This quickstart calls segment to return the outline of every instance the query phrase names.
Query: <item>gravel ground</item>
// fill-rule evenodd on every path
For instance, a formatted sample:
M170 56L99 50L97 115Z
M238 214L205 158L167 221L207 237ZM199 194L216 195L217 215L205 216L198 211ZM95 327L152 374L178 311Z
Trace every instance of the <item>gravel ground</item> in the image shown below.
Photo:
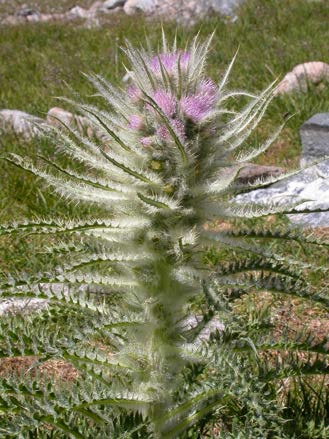
M0 16L5 16L11 14L13 14L23 8L29 8L45 13L62 13L67 11L71 8L75 6L79 6L89 8L96 0L33 0L0 0Z

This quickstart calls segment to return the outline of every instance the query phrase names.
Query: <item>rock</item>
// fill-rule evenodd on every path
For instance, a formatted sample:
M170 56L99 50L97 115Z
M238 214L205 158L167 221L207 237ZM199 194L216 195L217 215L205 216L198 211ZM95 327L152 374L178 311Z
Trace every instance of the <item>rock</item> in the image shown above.
M26 18L30 16L39 15L39 12L31 8L29 8L25 7L17 11L15 15L20 16Z
M318 85L323 82L329 82L329 64L323 63L325 62L309 62L301 64L294 67L292 71L287 74L286 75L276 88L275 93L277 95L290 93L296 91L300 91L307 92L309 84Z
M63 127L63 124L67 125L67 126L78 130L80 133L85 134L90 137L93 135L94 131L88 119L82 116L74 115L74 114L63 109L59 107L53 107L48 111L46 120L49 125L57 127Z
M31 8L25 7L24 7L19 10L12 16L11 17L13 18L8 17L3 21L7 23L7 24L11 24L10 22L14 23L14 24L20 24L26 22L39 22L40 20L40 13L36 10ZM16 23L15 22L15 17L16 19Z
M234 20L235 21L237 17L233 14L237 7L241 5L242 1L243 0L213 0L209 3L211 3L211 8L222 15L227 16L233 16Z
M274 203L287 208L291 205L298 204L297 209L302 210L304 209L329 208L329 160L322 163L303 170L298 174L282 181L274 184L267 188L256 190L249 193L240 195L236 197L236 201L246 203L256 203L260 205L270 205ZM294 223L304 225L311 227L325 226L329 226L329 213L325 212L321 213L299 214L288 215L289 219Z
M44 120L35 116L29 114L18 110L9 110L5 109L0 111L0 126L3 130L8 131L10 130L17 134L22 136L27 139L29 139L40 132L40 124L44 124Z
M123 7L126 2L126 0L108 0L104 2L102 6L102 10L110 10L119 7Z
M79 6L76 6L74 7L68 11L66 15L67 15L68 19L80 19L89 18L90 16L90 11Z
M0 23L3 25L15 26L18 25L25 23L26 21L24 17L20 17L15 15L9 15L1 20Z
M99 139L103 139L104 134L96 130L92 125L91 121L85 117L76 115L58 107L53 107L48 111L46 120L37 117L18 110L0 110L0 128L6 131L12 131L18 135L22 136L27 139L29 139L41 131L41 126L44 130L47 126L63 127L65 125L78 131L82 134L91 137L97 136Z
M25 315L30 315L33 313L39 312L48 308L49 303L49 299L31 298L20 298L10 297L12 298L4 299L0 300L0 316L7 314L15 315L19 314L24 316ZM61 299L64 297L68 297L70 290L68 286L57 283L50 284L44 283L40 283L39 288L47 295L54 295ZM77 289L77 293L84 294L89 291L89 285L80 285ZM16 291L24 291L26 288L18 286Z
M245 184L252 183L259 179L264 179L270 177L276 177L284 172L283 168L272 166L263 166L250 163L245 165L245 167L241 169L236 180L240 184Z
M169 0L165 1L155 0L126 0L124 7L124 11L129 15L133 15L140 12L149 15L164 17L164 18L178 21L178 22L191 25L197 20L202 18L214 12L227 16L232 14L236 7L241 4L242 0L196 0L185 1Z
M310 164L317 160L327 156L329 157L329 113L320 113L315 115L303 124L300 131L302 143L302 151L301 164L302 166Z
M66 15L64 14L40 14L39 21L42 22L59 21L65 21L66 19Z
M205 325L197 335L194 341L194 345L201 345L205 341L209 340L212 333L221 332L225 331L225 326L218 318L214 317L208 322ZM190 331L196 328L203 318L202 316L191 315L181 322L181 328L186 331Z
M159 4L159 0L127 0L125 3L123 8L125 13L128 15L133 15L141 12L149 14L154 12Z
M186 1L182 0L104 0L106 1L97 0L87 9L77 6L62 14L43 14L30 8L23 8L14 15L9 16L1 20L1 24L12 25L16 25L29 22L68 21L78 19L83 19L87 21L86 26L93 27L99 24L97 17L101 14L111 13L115 13L123 9L126 14L131 15L138 13L144 13L145 15L168 20L173 20L185 25L192 25L202 18L215 12L227 16L231 17L231 22L237 18L233 13L235 9L244 0L190 0Z
M99 0L96 1L90 6L89 11L92 12L97 12L102 11L103 6L103 2Z
M236 197L236 201L244 203L256 203L262 205L270 205L274 203L280 206L289 207L289 205L297 205L296 210L311 209L329 209L329 156L327 160L326 158L329 154L329 113L322 113L314 116L305 123L300 130L302 142L302 150L301 165L303 169L297 174L274 184L267 188L256 190L246 194L242 194ZM309 227L329 227L329 212L318 212L316 213L299 214L287 215L292 223Z
M31 14L33 15L29 15L26 17L26 21L28 22L32 22L36 23L40 21L40 19L41 15L39 14Z
M60 21L64 22L78 19L82 19L86 20L86 25L89 27L94 27L98 25L97 15L102 12L104 12L103 8L103 1L95 1L88 10L79 6L75 6L68 11L64 13L43 14L29 8L24 8L17 12L16 14L8 16L1 21L1 24L10 25L17 25L22 24L28 22L43 22Z

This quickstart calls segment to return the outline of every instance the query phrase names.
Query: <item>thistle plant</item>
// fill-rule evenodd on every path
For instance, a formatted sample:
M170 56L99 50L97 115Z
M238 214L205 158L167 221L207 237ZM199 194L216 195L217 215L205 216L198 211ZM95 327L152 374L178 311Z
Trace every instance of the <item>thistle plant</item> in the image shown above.
M73 103L90 122L94 135L89 137L66 125L61 129L47 128L44 133L56 143L56 154L50 158L40 155L35 161L12 154L3 159L43 179L54 192L77 204L75 218L42 218L0 226L0 235L35 238L46 269L34 274L17 272L1 279L1 297L46 299L47 308L22 320L16 315L1 319L1 357L34 356L35 368L47 360L60 359L73 365L79 377L72 383L59 383L35 371L27 376L1 376L0 431L7 437L114 437L169 438L182 437L194 428L195 437L203 437L212 420L217 420L222 437L284 437L280 424L283 414L275 400L276 381L312 367L315 374L325 370L326 342L313 344L305 337L287 345L268 336L260 319L246 321L234 311L237 299L254 292L267 290L274 294L298 297L328 307L326 291L315 290L303 276L310 271L323 274L327 267L316 267L270 249L263 241L305 242L309 246L329 245L295 231L239 226L239 219L256 219L272 214L300 211L296 205L244 205L235 201L235 195L284 179L286 175L245 185L238 182L239 171L267 149L280 133L281 127L261 146L252 149L247 142L263 116L273 96L274 83L258 96L241 90L228 91L227 85L234 58L219 84L205 74L206 60L211 38L202 43L196 37L186 49L178 49L175 42L170 48L164 36L160 52L134 48L128 43L124 50L130 63L131 83L127 89L115 88L98 75L88 76L105 104L101 109L91 104ZM261 360L260 351L289 350L309 350L309 361L302 363L295 358L280 362ZM204 256L211 248L233 253L235 257L212 267ZM249 102L238 110L228 103L241 97ZM215 232L205 225L219 224ZM85 204L91 213L82 215ZM220 225L232 221L232 228Z

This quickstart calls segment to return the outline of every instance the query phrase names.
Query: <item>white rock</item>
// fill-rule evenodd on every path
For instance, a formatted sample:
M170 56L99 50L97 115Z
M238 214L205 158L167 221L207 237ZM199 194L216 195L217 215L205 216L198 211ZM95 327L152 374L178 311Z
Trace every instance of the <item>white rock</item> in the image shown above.
M0 111L0 126L3 130L7 131L11 131L28 139L32 137L40 132L40 124L44 123L44 120L40 118L18 110L11 110L5 109Z
M86 117L77 115L67 111L59 107L53 107L48 111L46 121L49 125L61 128L65 128L63 124L80 132L80 133L89 137L96 137L101 140L107 138L104 132L99 129L95 128L90 120Z
M91 12L95 11L96 12L101 11L103 7L104 6L102 1L100 0L95 1L90 7L89 10Z
M69 19L82 18L89 18L90 16L90 11L79 6L75 6L66 13L68 14L66 14Z
M90 122L86 117L76 115L63 109L59 107L53 107L48 111L46 120L48 124L54 126L59 127L63 127L63 123L64 124L70 127L78 129L78 131L84 134L91 136L93 133Z
M298 65L294 67L292 71L287 74L286 75L276 88L275 94L283 94L290 93L294 91L307 91L309 84L318 84L324 81L329 81L329 64L322 62L318 61L316 62L309 62Z
M221 15L232 16L232 15L237 7L242 3L242 0L213 0L209 2L212 9L221 14Z
M201 330L194 341L194 345L201 345L204 341L208 341L212 333L221 332L225 331L225 327L223 323L219 321L217 317L215 317L205 324L205 325ZM201 323L203 318L202 316L191 315L181 323L181 328L185 331L190 331L194 329Z
M306 168L296 175L274 184L267 188L255 190L249 193L236 196L236 201L249 204L254 203L265 206L274 204L288 208L288 206L298 204L296 210L311 209L322 209L329 208L329 159L321 163ZM320 213L313 213L288 215L289 219L294 223L304 225L311 227L325 226L329 226L329 212L322 212Z
M144 13L153 13L156 9L159 4L159 0L127 0L124 5L124 12L128 15L133 15L137 13L143 12Z

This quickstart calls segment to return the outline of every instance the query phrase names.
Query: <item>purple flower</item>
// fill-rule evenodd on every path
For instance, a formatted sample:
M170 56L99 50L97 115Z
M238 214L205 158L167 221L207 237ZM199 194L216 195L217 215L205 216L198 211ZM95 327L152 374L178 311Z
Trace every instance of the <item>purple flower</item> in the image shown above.
M132 85L128 87L127 90L128 95L132 102L134 103L138 102L141 99L142 95L142 91L137 87Z
M215 101L217 94L217 87L215 83L211 79L207 78L200 81L200 83L197 88L197 94L205 98L209 99L210 102L211 100L211 105L213 105Z
M170 119L170 124L173 130L180 140L183 141L185 140L185 133L184 124L181 120L175 119ZM164 125L160 125L156 131L156 133L159 137L161 140L168 141L171 137L170 131L169 130L166 125L162 124Z
M175 114L176 110L177 102L175 97L169 93L166 92L160 89L153 93L152 98L167 117L171 117Z
M181 108L184 114L194 122L196 123L202 120L211 110L213 108L216 101L217 93L217 88L215 83L210 79L205 79L200 82L194 95L189 95L182 98L180 102Z
M139 115L131 115L129 119L129 127L134 130L140 130L143 128L144 124L143 118Z
M176 51L171 53L162 53L156 56L151 59L149 65L152 72L156 74L161 74L161 64L169 75L173 74L175 71L179 62L180 67L182 70L186 70L190 57L189 52Z
M150 137L142 137L140 140L141 144L146 147L148 147L152 145L153 141L153 140L152 136L148 136Z

